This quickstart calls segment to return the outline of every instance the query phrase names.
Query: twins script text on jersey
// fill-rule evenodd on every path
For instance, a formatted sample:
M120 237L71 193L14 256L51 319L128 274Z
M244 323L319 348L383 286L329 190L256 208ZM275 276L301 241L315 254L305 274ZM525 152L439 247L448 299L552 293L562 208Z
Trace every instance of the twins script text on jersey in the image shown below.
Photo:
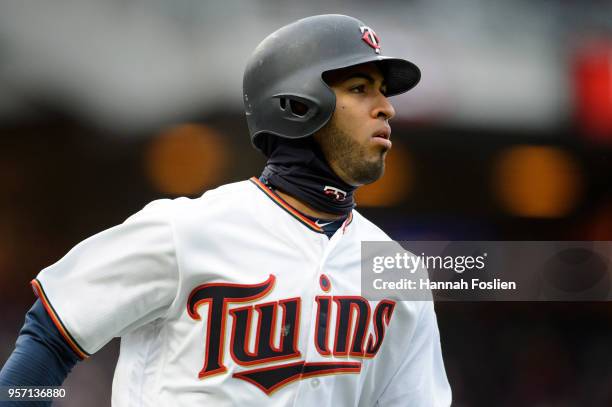
M245 285L214 283L201 285L191 292L188 302L188 313L194 319L199 320L198 305L208 303L206 344L204 366L198 375L201 379L210 375L227 372L227 368L223 363L226 318L231 315L233 321L229 338L231 359L241 366L250 366L264 363L284 361L301 357L298 342L301 299L298 297L237 308L227 311L228 304L255 301L264 297L272 290L275 280L273 274L261 284ZM334 296L320 295L315 298L317 305L314 340L317 351L324 356L370 358L375 356L381 345L395 305L395 301L381 301L377 306L371 319L370 303L365 298L358 296ZM285 384L301 378L338 373L360 373L361 362L338 361L310 363L303 361L281 364L259 369L253 369L235 373L233 377L251 382L268 394ZM335 326L333 332L333 348L329 345L331 303L336 303ZM254 334L254 351L248 351L255 310L259 316ZM282 311L281 328L277 329L277 316ZM371 323L373 332L368 334Z

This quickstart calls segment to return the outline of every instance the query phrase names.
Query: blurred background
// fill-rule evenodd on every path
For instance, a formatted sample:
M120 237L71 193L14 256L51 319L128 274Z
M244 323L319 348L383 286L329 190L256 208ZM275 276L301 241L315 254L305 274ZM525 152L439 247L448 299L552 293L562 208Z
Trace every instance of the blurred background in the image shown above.
M269 33L298 18L321 13L343 13L362 19L378 33L384 54L409 58L423 70L423 80L412 92L392 99L398 115L392 122L394 145L384 179L358 191L358 209L398 240L612 240L612 2L600 0L564 1L411 0L379 1L333 1L58 0L51 2L4 0L0 8L0 364L9 356L25 313L35 299L28 282L85 237L121 222L153 199L183 195L195 197L212 187L258 175L265 161L250 145L241 99L242 72L250 52ZM610 303L442 303L436 304L447 372L454 391L454 406L612 406L612 307ZM116 340L76 369L66 382L70 398L57 406L108 406L118 346Z

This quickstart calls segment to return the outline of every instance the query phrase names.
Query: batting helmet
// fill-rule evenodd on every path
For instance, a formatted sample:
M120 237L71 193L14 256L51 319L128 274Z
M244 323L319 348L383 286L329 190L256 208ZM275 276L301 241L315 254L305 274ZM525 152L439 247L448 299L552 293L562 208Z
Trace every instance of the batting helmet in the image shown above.
M265 145L271 135L292 139L310 136L324 126L332 116L336 102L334 93L321 77L325 72L371 62L378 64L386 80L388 97L408 91L420 81L420 70L412 63L405 60L381 55L379 37L372 29L357 19L343 15L320 15L302 19L281 28L264 39L254 51L247 64L243 80L243 95L248 126L253 145L261 151L266 151Z

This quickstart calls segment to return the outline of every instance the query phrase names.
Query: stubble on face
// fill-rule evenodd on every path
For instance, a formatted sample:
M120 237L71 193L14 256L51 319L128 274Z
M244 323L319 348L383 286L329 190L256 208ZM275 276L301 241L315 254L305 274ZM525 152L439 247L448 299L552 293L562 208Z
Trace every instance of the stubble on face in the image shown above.
M337 175L346 182L354 186L364 185L372 183L381 178L384 173L386 150L381 150L380 154L376 155L372 158L368 159L372 154L368 152L366 146L360 144L349 134L338 126L333 117L328 124L315 136L327 161Z

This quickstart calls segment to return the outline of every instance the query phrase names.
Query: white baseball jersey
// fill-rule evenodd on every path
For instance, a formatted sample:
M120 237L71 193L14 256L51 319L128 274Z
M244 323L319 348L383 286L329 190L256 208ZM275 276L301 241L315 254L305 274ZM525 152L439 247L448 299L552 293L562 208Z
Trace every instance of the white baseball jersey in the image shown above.
M43 270L31 283L67 341L83 358L95 352L114 337L121 337L121 349L113 383L112 403L114 407L143 406L449 406L452 397L442 360L436 319L432 302L369 301L360 296L360 241L390 239L355 210L330 240L315 223L300 214L255 178L210 190L198 199L161 200L153 202L121 224L81 242L57 263Z

